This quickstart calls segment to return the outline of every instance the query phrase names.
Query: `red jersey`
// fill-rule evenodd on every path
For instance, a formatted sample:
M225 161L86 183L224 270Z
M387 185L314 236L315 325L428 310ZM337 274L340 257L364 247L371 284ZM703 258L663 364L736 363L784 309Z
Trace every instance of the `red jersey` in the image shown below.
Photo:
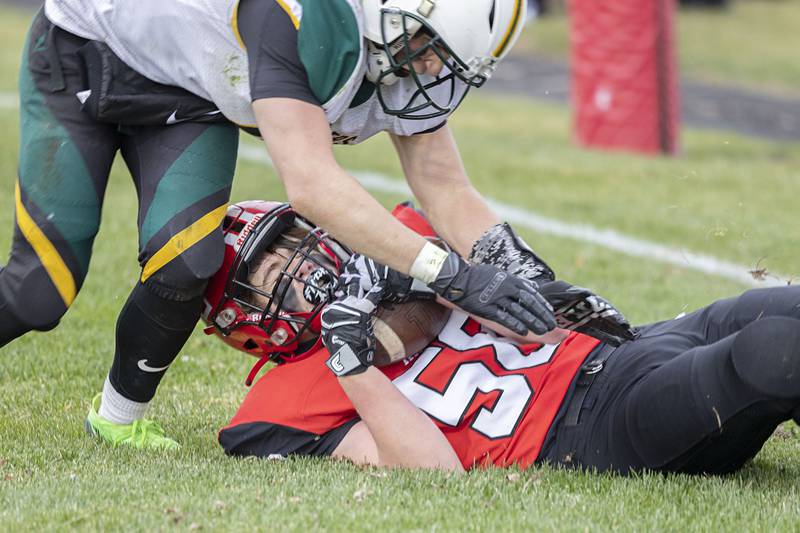
M431 418L450 442L465 468L483 465L529 465L537 459L548 431L580 366L600 341L578 333L572 333L559 345L518 345L487 330L463 313L454 311L440 335L420 354L381 369L410 401ZM329 354L323 349L306 359L273 368L254 385L229 425L220 432L220 441L228 453L251 455L329 454L358 419L358 414L325 363ZM398 208L395 215L421 234L431 235L432 229L414 212Z
M528 466L537 459L544 440L575 374L586 357L600 342L594 338L574 333L559 345L535 345L519 346L488 331L462 313L454 313L439 337L418 355L381 369L411 402L432 418L451 444L465 468L488 464L502 466L513 464ZM325 365L328 354L324 349L304 360L276 367L264 375L253 387L229 425L221 434L239 427L248 427L248 436L252 438L259 423L268 424L270 431L266 438L281 444L294 435L321 436L358 419L358 415L334 376ZM259 455L283 455L279 446L271 448L269 442L261 442Z

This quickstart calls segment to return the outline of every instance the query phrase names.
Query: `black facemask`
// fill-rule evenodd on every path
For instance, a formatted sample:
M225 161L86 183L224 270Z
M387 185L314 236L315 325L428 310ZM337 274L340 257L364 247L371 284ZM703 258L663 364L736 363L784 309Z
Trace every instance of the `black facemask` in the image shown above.
M487 79L482 76L473 76L469 77L464 74L469 68L427 23L423 18L413 13L388 8L381 11L383 44L382 48L389 60L389 66L382 71L376 82L378 99L385 113L404 119L423 120L448 115L458 107L471 87L481 87ZM402 107L395 108L387 100L386 94L389 88L380 82L390 76L413 79L417 89ZM439 76L434 77L417 74L413 67L413 61L424 56L430 52L435 53L443 65L442 72ZM387 43L386 29L389 23L389 18L400 16L404 28L401 37L393 43ZM415 50L411 49L410 42L414 36L409 36L409 26L421 25L419 31L430 37L427 43ZM444 97L435 98L431 93L434 88L445 85ZM466 85L465 89L459 86L459 81Z

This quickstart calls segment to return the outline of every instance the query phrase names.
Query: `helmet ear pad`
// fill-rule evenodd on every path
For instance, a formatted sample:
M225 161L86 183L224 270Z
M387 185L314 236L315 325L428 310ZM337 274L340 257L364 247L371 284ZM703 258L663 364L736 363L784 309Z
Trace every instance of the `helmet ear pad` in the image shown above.
M392 64L392 62L385 50L371 41L367 40L367 69L366 76L367 80L375 84L380 83L387 86L395 83L400 79L393 72L385 73L386 69Z

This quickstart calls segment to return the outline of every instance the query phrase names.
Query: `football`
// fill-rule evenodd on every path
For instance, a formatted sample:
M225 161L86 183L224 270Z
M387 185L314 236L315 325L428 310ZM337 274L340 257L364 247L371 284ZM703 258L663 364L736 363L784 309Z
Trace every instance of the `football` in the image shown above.
M433 301L418 300L401 304L395 304L383 303L379 308L373 323L375 336L377 341L374 363L377 367L385 366L403 359L424 349L428 344L434 340L444 327L450 315L450 310Z

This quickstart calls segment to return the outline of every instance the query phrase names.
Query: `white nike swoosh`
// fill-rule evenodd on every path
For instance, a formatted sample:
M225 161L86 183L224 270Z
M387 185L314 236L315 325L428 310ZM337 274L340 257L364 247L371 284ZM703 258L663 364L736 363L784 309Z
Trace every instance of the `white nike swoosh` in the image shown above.
M147 359L140 359L137 364L140 370L151 373L155 373L163 371L167 369L171 365L167 365L163 367L152 367L147 364Z
M177 110L174 110L171 115L167 118L166 123L168 125L174 124L183 121L183 119L178 119L177 116Z
M191 120L191 118L177 118L177 109L166 119L166 124L169 125ZM206 113L202 116L213 116L221 113L220 109L219 110Z
M81 104L85 104L85 103L91 95L92 91L90 90L83 90L85 91L80 91L75 94L77 98L80 102Z

